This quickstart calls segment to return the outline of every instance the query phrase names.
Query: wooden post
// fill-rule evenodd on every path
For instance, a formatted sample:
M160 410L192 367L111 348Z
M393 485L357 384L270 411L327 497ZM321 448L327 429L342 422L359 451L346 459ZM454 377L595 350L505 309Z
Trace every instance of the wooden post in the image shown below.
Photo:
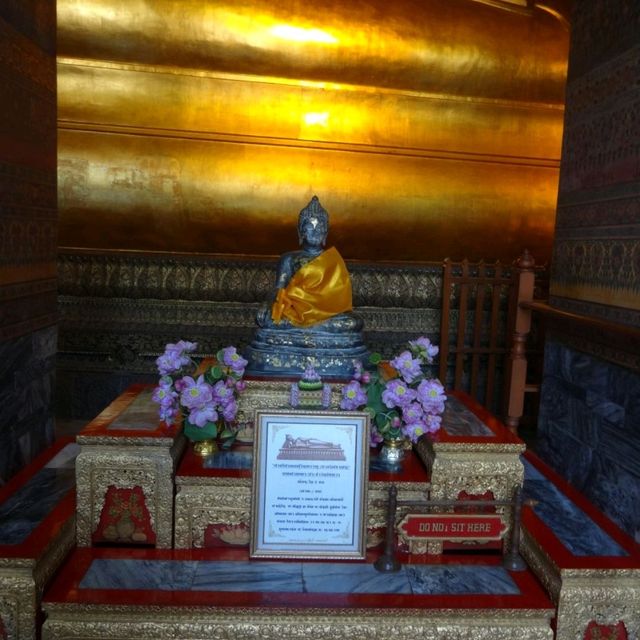
M533 300L535 276L534 271L535 260L526 249L516 262L518 273L515 320L512 337L512 344L509 361L506 383L508 387L508 393L506 417L506 425L516 436L520 420L523 415L527 368L526 349L526 343L531 325L531 311L522 307L522 302L529 302Z

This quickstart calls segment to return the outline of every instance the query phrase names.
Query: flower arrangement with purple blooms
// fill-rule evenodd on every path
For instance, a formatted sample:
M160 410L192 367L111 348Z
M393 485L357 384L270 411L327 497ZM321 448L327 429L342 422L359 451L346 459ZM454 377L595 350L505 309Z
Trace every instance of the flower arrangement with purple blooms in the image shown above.
M432 363L439 350L437 346L432 345L428 338L422 337L409 342L409 349L402 352L389 363L393 369L390 376L383 374L384 370L378 353L371 354L369 361L374 367L373 371L364 370L362 363L357 363L353 379L343 387L340 408L344 410L356 410L364 408L371 416L371 446L387 439L406 437L415 443L423 434L434 433L439 430L446 400L444 389L439 380L427 377L424 372L423 365Z
M225 437L234 435L228 425L234 421L238 410L237 399L246 386L242 379L247 362L237 352L236 348L231 346L224 348L217 353L217 362L196 378L193 375L198 366L191 355L197 347L196 343L181 340L175 344L167 344L164 353L156 359L156 363L161 376L158 384L153 393L152 399L160 405L159 412L160 419L168 424L175 422L178 416L182 415L185 436L193 442L216 437L218 433L218 423L222 421L227 425L220 436Z

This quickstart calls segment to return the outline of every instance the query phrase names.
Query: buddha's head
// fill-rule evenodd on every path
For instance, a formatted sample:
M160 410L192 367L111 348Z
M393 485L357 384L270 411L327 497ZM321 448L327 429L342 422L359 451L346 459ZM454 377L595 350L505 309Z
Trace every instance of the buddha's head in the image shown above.
M301 245L316 248L324 247L328 233L329 220L327 211L321 205L315 194L308 205L300 211L298 225L298 231L299 241Z

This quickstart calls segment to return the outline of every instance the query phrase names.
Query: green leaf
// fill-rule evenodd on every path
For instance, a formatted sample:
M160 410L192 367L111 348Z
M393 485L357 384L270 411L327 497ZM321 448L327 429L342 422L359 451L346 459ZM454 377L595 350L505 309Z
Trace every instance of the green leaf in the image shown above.
M234 442L235 442L236 436L234 433L233 436L227 439L221 444L221 448L224 449L230 449Z
M225 426L224 430L219 434L221 438L229 438L235 435L234 431Z
M384 387L379 381L375 381L370 383L367 389L367 399L368 397L367 405L372 408L373 408L376 413L385 412L387 407L383 403L381 398Z
M213 382L215 382L223 378L223 369L218 365L215 365L211 366L208 372Z
M216 438L218 429L216 423L210 422L205 423L204 427L201 428L193 424L186 418L183 423L183 430L186 438L193 442Z
M380 430L384 429L388 424L389 423L389 419L386 414L382 413L377 413L375 417L375 419L376 427Z

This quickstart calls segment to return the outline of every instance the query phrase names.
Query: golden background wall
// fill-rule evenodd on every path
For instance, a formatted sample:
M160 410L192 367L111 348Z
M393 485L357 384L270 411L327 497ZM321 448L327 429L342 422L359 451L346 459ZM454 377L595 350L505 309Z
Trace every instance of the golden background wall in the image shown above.
M568 28L550 13L519 0L414 0L309 3L293 0L280 1L58 0L59 206L60 246L112 250L277 254L294 246L296 213L316 193L331 215L331 241L350 259L437 260L447 256L512 260L526 246L542 261L550 256L556 202L568 40Z

